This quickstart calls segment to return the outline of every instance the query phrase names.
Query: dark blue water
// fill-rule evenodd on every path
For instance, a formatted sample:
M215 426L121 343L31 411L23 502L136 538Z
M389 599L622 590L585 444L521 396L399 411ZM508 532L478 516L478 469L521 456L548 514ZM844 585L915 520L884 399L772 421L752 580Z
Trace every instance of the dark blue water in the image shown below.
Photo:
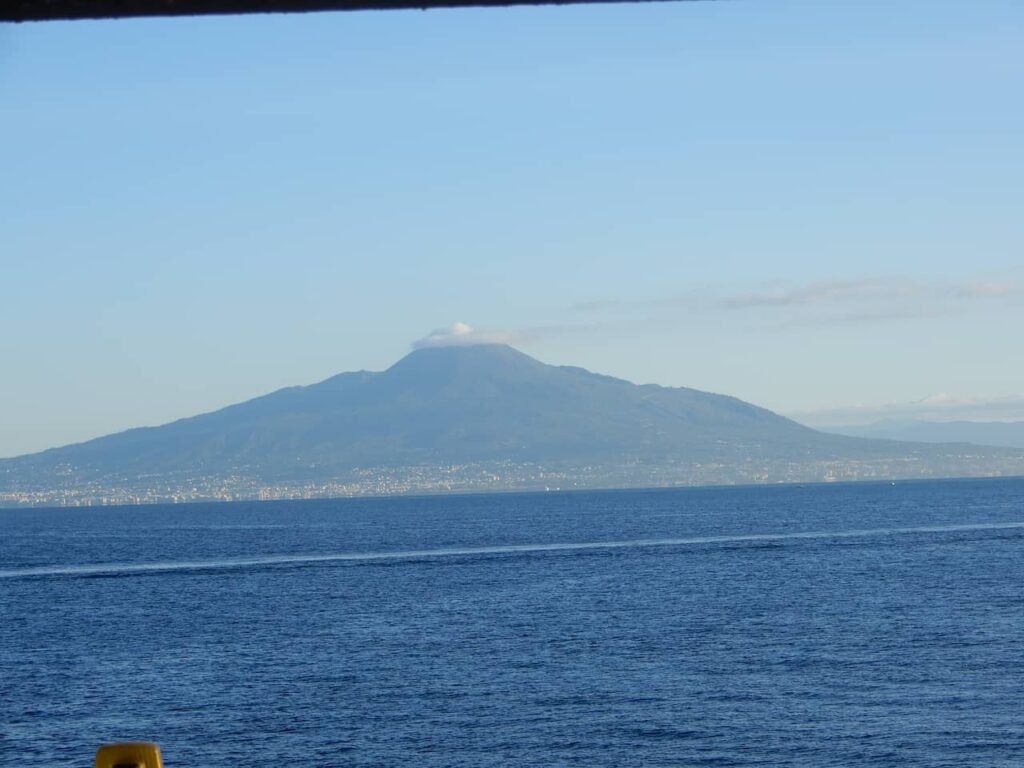
M88 766L96 745L107 740L155 739L170 767L305 766L1018 766L1024 757L1024 480L328 501L0 512L0 766Z

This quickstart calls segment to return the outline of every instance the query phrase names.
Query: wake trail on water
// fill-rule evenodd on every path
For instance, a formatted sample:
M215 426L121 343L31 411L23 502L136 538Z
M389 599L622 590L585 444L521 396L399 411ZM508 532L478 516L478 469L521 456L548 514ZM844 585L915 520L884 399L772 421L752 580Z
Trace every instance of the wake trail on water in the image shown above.
M0 579L18 579L38 577L97 576L126 576L179 571L214 571L284 565L316 564L338 562L392 561L530 553L649 548L757 542L782 542L796 540L867 538L901 535L1024 529L1024 521L997 523L948 525L832 531L754 534L580 542L544 543L386 551L280 555L203 560L192 560L137 563L105 563L38 566L0 570Z

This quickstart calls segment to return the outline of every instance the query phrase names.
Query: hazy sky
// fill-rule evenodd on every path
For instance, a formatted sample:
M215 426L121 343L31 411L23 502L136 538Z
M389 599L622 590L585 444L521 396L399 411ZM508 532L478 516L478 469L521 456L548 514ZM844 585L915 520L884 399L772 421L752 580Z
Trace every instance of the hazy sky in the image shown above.
M902 411L1024 419L1024 3L1007 2L715 2L0 25L0 457L192 414L345 370L385 368L431 331L461 321L551 363L573 364L630 379L724 392L818 423Z

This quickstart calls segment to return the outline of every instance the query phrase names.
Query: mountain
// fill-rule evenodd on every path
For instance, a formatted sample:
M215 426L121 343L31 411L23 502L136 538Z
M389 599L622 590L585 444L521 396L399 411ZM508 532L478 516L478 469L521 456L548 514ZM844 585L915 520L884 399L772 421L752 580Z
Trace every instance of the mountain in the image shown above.
M982 446L997 446L1024 450L1024 421L998 422L953 421L949 422L936 422L920 420L892 420L886 419L867 425L826 427L821 430L831 433L859 437L934 443L964 442Z
M1024 453L1007 450L897 443L821 433L736 398L689 389L636 384L577 368L546 365L504 344L427 348L414 351L383 372L343 373L313 385L291 387L213 412L154 427L140 428L0 462L0 500L50 499L83 498L125 498L126 488L138 492L130 498L153 498L154 487L178 497L237 497L274 487L378 491L547 486L553 476L562 485L631 485L976 474L1012 471L1024 474Z

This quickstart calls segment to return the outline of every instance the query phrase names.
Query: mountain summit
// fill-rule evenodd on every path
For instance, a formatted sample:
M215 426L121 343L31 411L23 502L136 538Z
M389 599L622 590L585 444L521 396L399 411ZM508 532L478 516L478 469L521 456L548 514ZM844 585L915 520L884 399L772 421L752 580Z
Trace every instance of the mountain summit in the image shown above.
M864 439L824 434L736 398L689 389L637 384L577 368L547 365L504 344L425 347L412 352L383 372L343 373L313 385L288 388L220 410L155 427L136 429L32 455L0 461L0 490L65 484L138 485L142 478L247 478L250 483L318 483L376 472L396 473L416 467L421 474L452 466L530 465L568 477L588 475L597 484L642 484L649 482L735 481L825 478L839 466L874 464L874 475L894 474L892 466L913 474L977 474L961 460L961 448ZM1004 451L988 459L1014 460Z

